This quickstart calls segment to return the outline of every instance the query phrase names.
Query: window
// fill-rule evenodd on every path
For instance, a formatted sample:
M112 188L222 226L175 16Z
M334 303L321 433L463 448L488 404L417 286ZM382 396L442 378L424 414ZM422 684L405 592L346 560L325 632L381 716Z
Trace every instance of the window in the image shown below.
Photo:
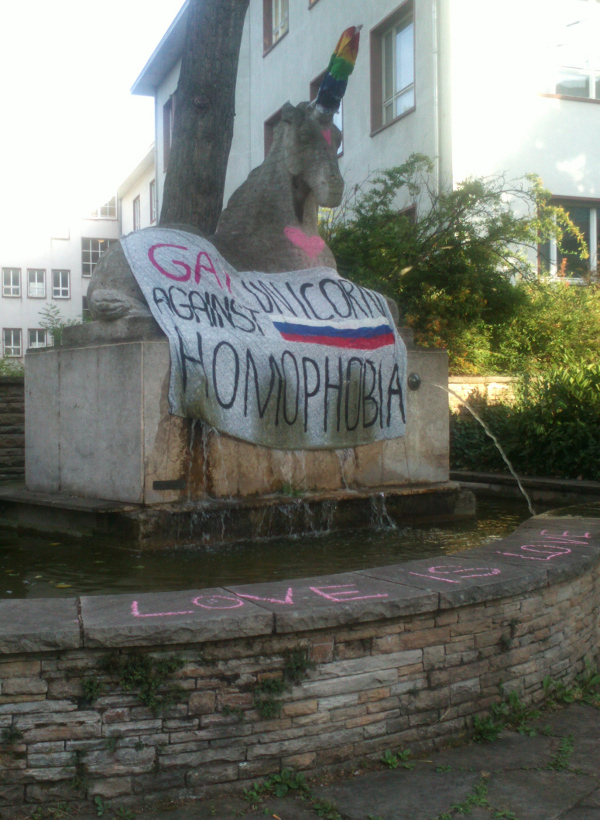
M28 329L28 348L31 349L40 348L44 348L47 346L46 337L46 331L43 329Z
M334 113L333 121L334 125L342 132L342 139L336 155L341 156L343 153L343 101L342 99L338 112ZM310 83L310 100L312 101L316 99L321 83L327 72L325 71Z
M168 164L172 142L174 118L174 99L172 95L163 108L163 170L166 171Z
M543 271L548 271L551 276L568 277L583 277L597 270L598 260L598 239L600 235L600 201L581 200L553 199L552 203L563 207L569 214L572 221L581 232L589 250L589 259L581 259L578 255L578 246L576 240L570 236L564 237L560 249L554 239L539 246L539 263Z
M7 357L22 357L22 333L21 329L3 329L3 355Z
M134 199L133 204L133 230L135 231L140 229L141 225L141 214L140 195Z
M56 299L66 299L70 298L70 270L52 270L52 296Z
M264 146L265 158L268 153L272 145L273 141L274 130L276 126L281 120L282 109L280 109L264 122Z
M550 94L578 99L591 99L600 100L600 48L598 44L600 35L600 7L597 0L567 0L556 7L556 36L549 62L552 67L547 90Z
M21 297L21 269L17 268L3 268L3 297Z
M156 212L157 208L156 197L156 187L155 180L152 180L149 184L149 191L150 213L150 223L154 223L156 220Z
M116 197L112 197L109 201L95 210L90 214L90 218L103 219L117 219L117 202Z
M82 277L91 277L94 271L96 265L100 257L111 245L117 241L116 239L88 238L82 238Z
M392 122L415 108L414 25L412 1L404 5L371 32L371 96L372 130L374 131Z
M82 296L82 318L84 322L91 320L91 310L90 312L87 296Z
M28 289L27 294L29 298L45 298L46 294L45 274L45 270L41 269L28 269Z
M288 0L263 0L263 39L264 53L269 50L288 32L289 28Z

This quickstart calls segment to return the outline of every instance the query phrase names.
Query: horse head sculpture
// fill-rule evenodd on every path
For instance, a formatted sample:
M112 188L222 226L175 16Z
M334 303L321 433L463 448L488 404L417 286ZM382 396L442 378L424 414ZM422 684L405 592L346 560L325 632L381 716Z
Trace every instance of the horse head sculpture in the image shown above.
M297 106L286 103L274 132L273 144L264 162L252 171L246 181L234 192L221 216L216 233L210 240L225 259L237 270L258 270L270 273L285 272L319 266L336 267L333 255L318 233L318 208L338 206L343 195L344 185L338 166L337 151L341 141L341 132L333 123L331 115L320 112L310 103L302 103ZM88 290L88 302L93 319L110 321L131 316L149 316L150 312L120 245L116 243L98 262ZM197 234L194 227L176 226Z

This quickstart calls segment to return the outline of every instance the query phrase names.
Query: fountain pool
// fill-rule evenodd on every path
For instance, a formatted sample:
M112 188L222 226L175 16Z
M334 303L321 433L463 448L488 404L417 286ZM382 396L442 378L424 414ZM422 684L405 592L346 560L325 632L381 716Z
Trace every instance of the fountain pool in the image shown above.
M0 530L0 598L49 598L136 592L158 592L222 586L226 584L254 583L344 572L452 553L480 546L488 541L506 536L530 515L525 504L515 500L479 499L476 519L463 519L453 522L394 527L383 525L359 530L308 536L277 537L209 547L205 546L145 552L133 551L114 541L15 532L11 530Z

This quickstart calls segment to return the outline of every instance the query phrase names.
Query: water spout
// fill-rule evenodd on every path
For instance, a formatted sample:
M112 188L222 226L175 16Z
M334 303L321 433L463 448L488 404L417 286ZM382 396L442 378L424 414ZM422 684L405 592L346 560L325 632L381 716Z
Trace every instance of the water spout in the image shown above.
M447 393L453 395L471 414L481 425L487 435L491 438L516 481L521 492L526 500L531 515L535 516L536 514L529 496L522 484L519 477L495 435L475 410L459 395L454 391L439 384L431 382L432 385L441 389Z

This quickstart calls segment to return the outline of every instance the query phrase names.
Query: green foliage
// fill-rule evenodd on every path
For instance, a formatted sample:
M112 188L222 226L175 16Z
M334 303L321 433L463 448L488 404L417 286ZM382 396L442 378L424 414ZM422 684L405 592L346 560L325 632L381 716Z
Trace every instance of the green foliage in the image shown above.
M90 703L98 698L103 688L102 682L95 677L86 677L82 682L82 688L85 700Z
M300 683L307 676L308 672L317 666L309 657L308 649L305 647L297 647L284 653L284 679L293 684Z
M22 363L17 358L17 360L8 357L0 358L0 376L19 377L24 375L24 368Z
M465 814L467 815L472 813L473 808L480 807L487 808L490 804L488 798L488 787L485 778L481 777L467 796L461 803L454 804L450 807L450 811L439 815L435 820L453 820L454 814Z
M111 654L105 661L104 666L106 672L112 676L117 677L122 688L126 691L135 691L143 704L153 710L155 714L163 712L175 703L181 699L181 688L174 686L164 687L170 675L182 668L184 660L174 656L158 660L150 655L139 652L133 652L128 655Z
M561 682L555 681L549 676L545 677L543 683L544 693L547 701L551 704L568 704L578 701L600 708L600 674L595 664L586 659L584 671L576 677L572 686L568 687Z
M23 732L18 729L13 723L7 727L3 728L0 737L0 741L1 745L13 746L24 738Z
M52 304L45 307L39 314L41 318L39 322L40 327L48 331L52 340L52 344L56 346L61 344L63 333L65 327L73 326L83 323L79 319L65 319L62 315L58 306Z
M100 817L108 810L100 796L99 795L94 798L94 802L97 816Z
M314 669L316 664L309 659L309 650L305 647L297 647L284 653L284 666L281 678L271 678L258 682L254 688L254 705L264 719L271 719L279 716L282 706L282 702L277 696L284 692L292 684L299 684L307 675L309 670Z
M87 770L84 761L85 752L78 750L74 754L75 775L71 781L71 788L77 791L85 792L88 785L88 779Z
M562 771L568 767L569 761L574 749L574 736L571 734L561 740L557 754L550 760L545 768L557 771Z
M282 707L282 701L275 696L280 694L287 688L283 679L277 678L260 681L254 688L254 705L263 718L268 719L273 719L280 715Z
M222 707L221 711L222 715L227 716L234 716L241 723L244 719L244 713L242 709L238 707L232 707L226 704Z
M509 185L503 176L466 180L454 190L436 192L431 181L434 163L424 155L414 153L405 164L392 168L356 187L338 211L331 213L321 226L322 234L335 254L340 273L360 284L380 291L397 300L405 322L414 329L417 342L429 346L448 347L452 372L471 372L488 368L498 343L496 336L532 298L524 282L533 277L526 250L554 236L559 245L565 233L575 237L582 258L588 255L583 238L565 211L550 204L550 193L542 188L539 178L530 175ZM406 206L398 210L399 200Z
M272 795L279 798L286 796L290 792L308 795L310 791L306 783L305 776L301 773L294 773L291 769L283 768L281 772L270 777L261 782L257 782L249 789L244 790L244 798L249 802L253 803L260 802L266 797Z
M482 717L475 717L473 722L474 734L473 739L477 742L493 742L505 728L512 728L520 733L530 736L534 736L538 733L531 727L530 722L537 719L541 712L531 709L522 703L516 692L511 692L508 697L499 702L492 705L490 715Z
M407 769L413 769L416 764L412 762L408 762L411 756L410 749L399 751L394 754L391 750L387 749L383 754L380 760L390 769L395 769L399 767Z
M477 409L482 418L498 438L516 470L524 474L600 480L600 362L585 363L578 361L564 366L548 368L544 373L526 375L520 379L516 387L516 398L512 406L480 404ZM477 423L460 415L451 414L451 456L452 466L459 469L502 470L504 465L493 443Z
M335 804L328 800L316 801L312 806L312 808L318 816L324 818L324 820L341 820L341 816ZM373 818L370 814L369 817L373 820L377 820L377 818Z
M495 326L492 338L481 341L474 339L476 347L487 346L487 353L478 352L476 356L483 360L481 369L497 373L542 372L548 368L578 362L592 363L600 358L600 287L597 283L584 286L570 285L562 281L540 280L520 284L524 299L510 319Z

